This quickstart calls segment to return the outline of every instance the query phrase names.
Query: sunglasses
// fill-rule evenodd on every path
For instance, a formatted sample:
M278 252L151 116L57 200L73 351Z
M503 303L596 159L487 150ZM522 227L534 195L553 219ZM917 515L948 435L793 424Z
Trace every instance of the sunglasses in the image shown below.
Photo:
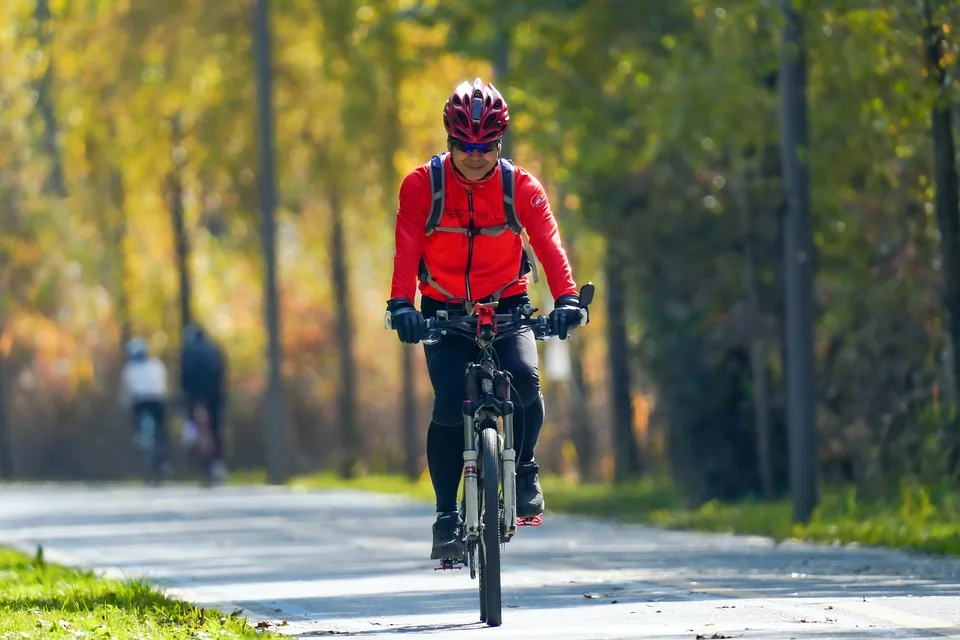
M495 141L490 143L471 143L462 141L455 139L451 139L451 145L455 148L465 153L470 153L474 151L477 151L483 154L496 150L499 145L499 141Z

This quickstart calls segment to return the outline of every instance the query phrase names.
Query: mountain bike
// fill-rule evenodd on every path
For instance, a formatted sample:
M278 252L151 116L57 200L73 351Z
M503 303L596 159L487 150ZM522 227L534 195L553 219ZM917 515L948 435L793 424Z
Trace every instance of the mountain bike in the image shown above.
M195 458L202 471L202 484L207 487L220 483L223 479L215 475L213 466L216 459L216 447L211 422L210 409L204 401L198 401L193 404L192 419L196 432L193 448Z
M501 557L502 546L516 535L518 526L542 524L541 516L526 520L517 517L516 486L516 456L513 427L514 405L511 399L511 375L498 367L493 346L499 340L530 329L538 341L553 337L547 317L533 315L537 310L529 304L510 313L496 314L496 302L475 304L472 314L454 315L442 310L426 321L425 344L436 344L446 334L474 340L482 352L478 361L468 365L465 376L467 398L463 404L465 447L460 512L463 525L461 533L466 551L466 558L443 560L437 570L469 568L471 580L479 578L480 621L490 626L500 626L502 622ZM586 324L594 290L593 283L586 283L580 291L581 324Z

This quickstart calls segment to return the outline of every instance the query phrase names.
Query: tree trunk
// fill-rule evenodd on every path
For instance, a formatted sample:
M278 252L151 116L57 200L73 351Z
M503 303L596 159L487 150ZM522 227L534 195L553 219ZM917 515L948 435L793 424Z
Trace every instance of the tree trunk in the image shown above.
M745 252L744 269L744 287L747 300L747 320L746 333L749 344L751 373L753 380L753 401L757 462L763 498L772 500L775 493L775 485L768 389L766 344L767 338L760 306L760 284L758 274L753 216L749 192L748 171L742 170L739 185L742 233Z
M937 91L931 114L935 180L935 205L941 244L941 268L944 284L944 304L952 347L954 390L952 397L960 403L960 185L958 179L953 131L951 105L949 99L951 76L944 67L943 53L945 49L944 35L941 27L933 22L932 11L929 2L925 0L923 6L925 21L925 38L929 75L937 83ZM951 464L954 471L960 470L960 418L955 418L953 426Z
M588 481L595 478L594 468L596 451L595 438L589 414L589 406L590 390L586 381L583 363L583 354L584 350L583 333L578 340L574 340L570 346L569 351L571 370L570 391L569 395L572 424L571 435L577 455L578 473L581 481Z
M814 429L813 284L812 263L813 251L809 195L809 174L807 163L806 51L803 36L803 23L792 4L792 0L782 0L782 8L786 21L783 33L783 48L781 62L782 149L784 178L788 201L785 249L787 344L787 397L791 484L795 522L808 522L816 505L816 450Z
M8 480L13 477L12 452L12 443L8 428L7 417L6 388L6 355L4 345L5 336L3 323L6 318L0 318L0 479Z
M631 388L631 376L629 360L629 347L626 328L626 288L624 274L624 264L615 247L608 247L606 266L606 290L604 296L607 302L608 320L608 342L613 424L613 443L615 455L615 481L622 482L640 475L643 471L640 450L633 427L634 421Z
M511 38L510 33L511 25L507 24L506 19L502 17L495 25L494 49L492 53L493 75L493 82L499 85L498 89L502 92L505 88L505 78L509 70L509 55L511 44ZM503 137L501 153L505 157L509 157L511 152L511 137L509 129Z
M63 162L58 141L59 128L54 98L54 86L55 73L53 57L49 46L51 38L48 28L51 15L48 0L37 0L35 11L38 49L46 55L47 65L42 76L36 81L37 110L43 121L42 146L51 164L43 189L59 198L65 198L67 193L63 170Z
M272 89L272 74L269 11L268 0L254 0L253 14L254 48L258 110L259 150L259 199L261 218L261 239L264 262L264 321L267 337L268 382L266 401L266 413L263 434L265 442L268 481L278 486L286 481L290 468L287 458L287 416L284 402L282 332L276 244L276 191Z
M176 113L171 120L172 136L171 146L172 168L168 178L168 191L170 199L171 218L175 247L175 259L179 281L179 304L181 329L192 321L192 279L190 273L190 245L185 223L183 195L182 172L184 161L181 144L182 138L180 114Z
M339 184L332 180L328 184L328 199L332 219L331 240L331 252L334 298L337 302L336 306L338 343L340 347L340 373L342 387L340 397L340 422L343 453L340 462L340 477L345 478L353 478L361 461L362 439L356 419L356 401L357 387L353 345L354 339L352 317L350 305L350 291L347 264L347 248L344 231L342 203Z
M12 335L7 335L6 330L17 293L13 290L14 276L8 268L9 264L8 248L0 248L0 292L0 332L0 478L7 479L13 477L13 465L12 436L8 421L8 399L6 385L8 379L15 379L14 372L8 372L7 368L9 352L4 342L9 340L12 353ZM0 233L16 236L18 232L16 222L21 216L20 204L18 198L19 192L15 189L6 189L0 182L0 210L5 213L4 221L12 224L7 228L0 228ZM11 161L6 168L14 174L20 170L18 159L16 155L11 154Z
M121 329L121 345L125 344L132 336L132 328L127 280L128 274L126 252L127 226L127 219L125 205L125 193L122 174L118 171L116 167L112 167L110 173L110 188L112 205L117 216L117 222L114 229L112 241L116 252L115 257L115 290L117 298L117 314Z
M401 345L402 410L401 418L402 427L402 440L405 452L404 463L405 476L413 480L419 479L422 470L421 459L424 446L420 436L421 428L418 423L416 389L416 372L413 361L414 349L409 348L405 345Z
M403 72L395 15L387 3L382 3L379 13L383 16L381 28L382 38L381 44L384 63L386 91L382 91L380 96L383 126L380 148L381 153L380 164L382 176L384 210L392 222L397 206L398 173L395 158L402 145L399 92L394 89L402 84ZM407 477L417 480L421 472L421 460L424 447L421 436L423 429L418 422L416 384L416 371L414 365L414 355L417 351L399 343L401 358L401 413L400 417L401 439L404 449L404 470Z
M585 348L585 342L588 338L589 332L580 330L574 340L568 341L567 351L570 363L570 371L568 401L568 409L571 421L570 436L576 452L578 473L583 482L594 478L596 447L594 429L589 415L590 389L586 380L583 363ZM559 223L567 219L567 212L564 205L565 191L559 186L555 209ZM577 245L574 237L570 236L565 238L568 258L576 274L577 254Z

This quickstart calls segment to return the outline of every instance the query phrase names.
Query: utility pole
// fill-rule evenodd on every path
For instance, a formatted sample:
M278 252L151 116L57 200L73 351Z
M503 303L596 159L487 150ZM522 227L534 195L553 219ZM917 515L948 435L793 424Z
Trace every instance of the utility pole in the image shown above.
M816 505L816 457L814 404L813 310L812 237L809 190L806 78L806 57L802 20L796 11L791 0L780 0L785 21L782 37L780 80L783 172L788 204L785 231L787 394L790 481L795 522L808 522Z
M268 340L267 356L269 369L264 430L268 483L283 484L287 478L285 438L286 427L282 381L282 354L280 338L279 296L277 282L277 265L275 207L276 199L271 80L269 13L269 0L254 0L254 43L257 79L257 95L259 111L260 164L259 169L259 195L261 214L261 239L265 265L264 302L265 324Z

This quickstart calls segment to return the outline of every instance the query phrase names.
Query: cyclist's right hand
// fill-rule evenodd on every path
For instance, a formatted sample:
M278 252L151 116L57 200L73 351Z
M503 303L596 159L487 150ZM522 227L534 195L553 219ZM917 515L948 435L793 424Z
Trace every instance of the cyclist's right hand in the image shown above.
M408 299L396 298L387 301L387 311L390 328L395 329L401 342L411 344L419 343L425 337L426 324L422 315Z

